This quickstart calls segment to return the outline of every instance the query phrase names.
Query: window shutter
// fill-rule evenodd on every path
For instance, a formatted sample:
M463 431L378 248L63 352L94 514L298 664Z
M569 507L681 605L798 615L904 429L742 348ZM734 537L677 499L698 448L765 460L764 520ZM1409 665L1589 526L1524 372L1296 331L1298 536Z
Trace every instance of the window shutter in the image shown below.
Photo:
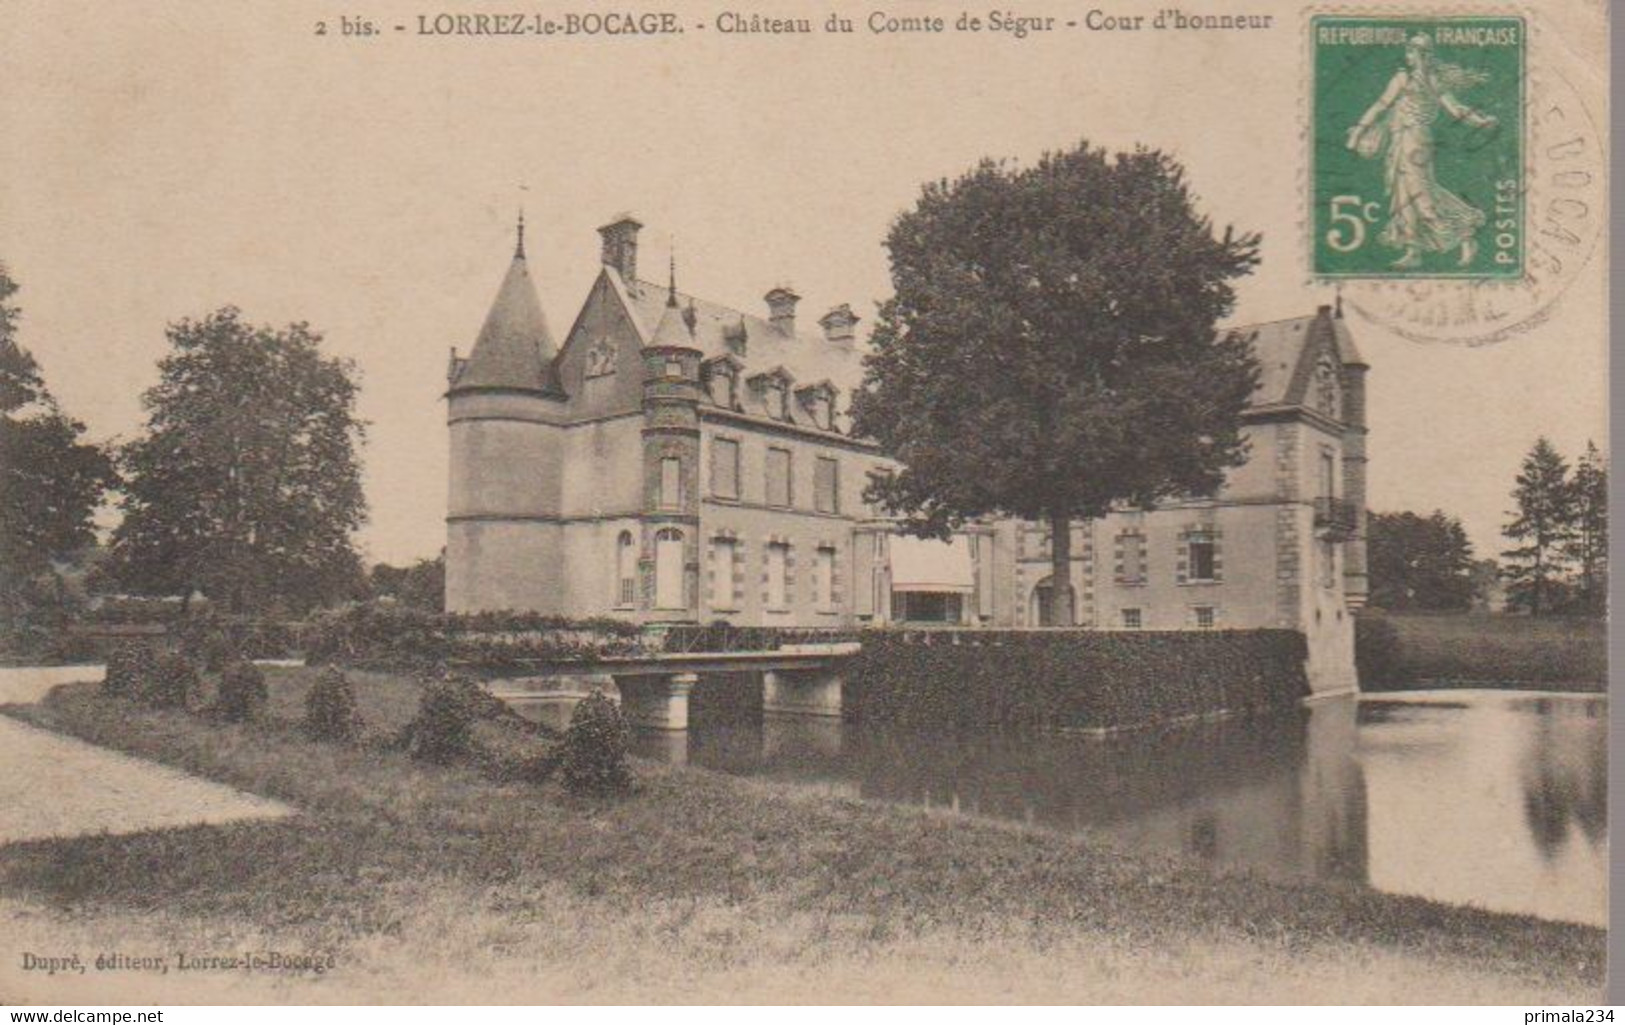
M994 579L993 538L987 535L978 535L971 537L974 548L978 616L991 617L994 613L993 583Z
M862 533L854 536L853 542L854 576L854 612L860 616L870 616L874 614L875 537L874 533Z
M832 545L829 565L831 576L830 584L831 604L832 608L838 610L844 606L843 577L841 569L841 554L839 548Z

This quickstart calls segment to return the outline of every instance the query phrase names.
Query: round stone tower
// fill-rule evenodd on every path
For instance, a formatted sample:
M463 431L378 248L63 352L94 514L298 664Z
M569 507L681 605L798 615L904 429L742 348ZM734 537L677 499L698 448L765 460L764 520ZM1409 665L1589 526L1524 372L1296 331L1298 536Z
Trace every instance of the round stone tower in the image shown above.
M552 365L557 349L527 267L522 216L514 256L469 356L461 359L453 348L448 375L449 477L446 565L446 606L452 612L511 609L556 612L559 590L549 578L559 565L560 437L559 417L563 396Z

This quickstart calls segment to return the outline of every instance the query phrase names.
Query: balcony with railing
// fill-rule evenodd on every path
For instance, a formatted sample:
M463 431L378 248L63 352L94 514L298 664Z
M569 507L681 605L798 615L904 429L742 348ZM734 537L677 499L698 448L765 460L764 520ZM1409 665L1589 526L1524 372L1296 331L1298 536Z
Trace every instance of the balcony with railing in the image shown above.
M1358 525L1358 507L1350 500L1321 495L1314 500L1314 526L1318 534L1324 539L1341 541L1346 540L1354 534Z

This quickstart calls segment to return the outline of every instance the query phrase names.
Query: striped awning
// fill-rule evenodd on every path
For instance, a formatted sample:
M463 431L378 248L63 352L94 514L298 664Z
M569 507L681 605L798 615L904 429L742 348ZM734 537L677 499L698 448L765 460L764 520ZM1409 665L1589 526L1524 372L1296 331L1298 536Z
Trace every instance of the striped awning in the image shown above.
M895 535L889 539L892 590L904 592L929 592L972 593L976 587L970 545L967 537L957 534L948 542Z

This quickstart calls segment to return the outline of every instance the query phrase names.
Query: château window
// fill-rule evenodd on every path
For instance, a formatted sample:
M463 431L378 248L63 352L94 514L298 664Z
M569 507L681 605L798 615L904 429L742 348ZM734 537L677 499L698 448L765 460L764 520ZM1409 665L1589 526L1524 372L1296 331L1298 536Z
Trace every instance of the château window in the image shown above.
M820 547L816 554L816 572L817 606L820 611L833 611L835 606L834 587L835 558L836 554L832 547Z
M1336 369L1328 359L1319 361L1316 371L1316 409L1331 419L1338 419L1340 414L1340 386Z
M1212 606L1194 606L1193 611L1193 616L1196 629L1214 629L1216 621L1216 609Z
M777 448L768 448L766 456L766 504L781 507L788 507L792 505L791 454L789 450Z
M1336 462L1335 455L1330 448L1322 448L1320 455L1320 496L1328 498L1335 497L1337 492L1336 485Z
M660 508L668 510L677 510L682 508L681 482L681 460L669 457L661 459L660 496Z
M1145 584L1147 577L1147 561L1146 540L1143 534L1136 533L1123 533L1117 537L1117 564L1115 576L1117 583L1134 585Z
M721 498L738 500L739 496L739 468L740 450L739 443L733 439L715 438L711 444L711 489L714 496Z
M1121 612L1121 619L1123 630L1142 630L1142 613L1140 608L1123 608Z
M771 610L782 610L788 608L788 569L789 545L781 542L769 543L767 550L767 607Z
M665 528L655 534L655 608L667 610L682 609L686 607L684 581L685 545L683 532L672 528Z
M620 607L633 607L636 602L637 555L635 542L631 533L624 530L618 537L616 556L616 575L617 583L616 604Z
M739 543L736 539L719 537L713 540L711 591L711 609L716 610L731 610L737 608L734 572Z
M1190 537L1187 542L1188 566L1188 580L1200 582L1216 580L1215 542L1210 534L1198 534Z
M815 464L815 510L824 513L839 513L839 463L835 458L819 457Z

